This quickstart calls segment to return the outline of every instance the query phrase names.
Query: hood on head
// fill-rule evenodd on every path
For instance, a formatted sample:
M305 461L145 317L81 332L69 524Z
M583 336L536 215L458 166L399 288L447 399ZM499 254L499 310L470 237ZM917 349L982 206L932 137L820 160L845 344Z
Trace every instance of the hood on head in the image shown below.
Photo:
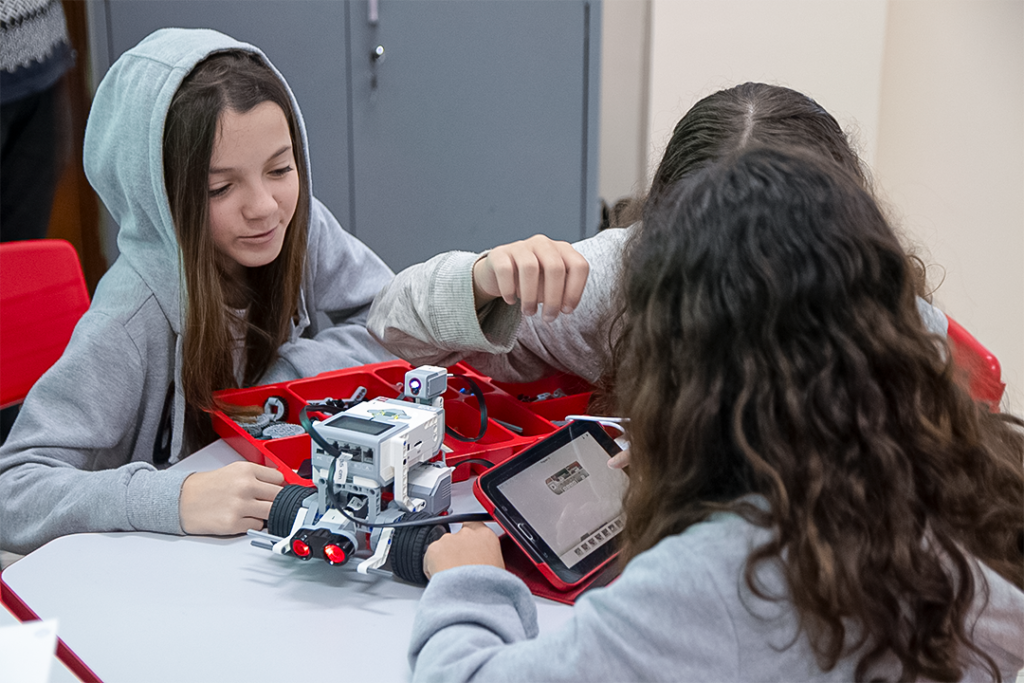
M104 77L95 95L87 123L84 145L84 167L88 179L119 226L117 241L120 255L151 288L174 331L180 334L183 314L179 301L183 282L180 251L177 243L163 176L162 148L164 125L170 103L182 81L198 63L213 53L231 50L242 50L259 55L288 88L304 151L303 162L309 175L308 148L303 120L295 98L283 77L259 49L213 30L168 28L157 30L118 58Z

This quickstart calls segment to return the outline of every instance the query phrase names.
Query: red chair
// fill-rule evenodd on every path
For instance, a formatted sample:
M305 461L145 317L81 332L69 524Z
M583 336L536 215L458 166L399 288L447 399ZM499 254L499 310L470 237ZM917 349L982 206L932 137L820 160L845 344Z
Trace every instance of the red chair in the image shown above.
M997 411L1006 386L1001 380L1001 369L998 359L975 338L960 325L947 316L948 324L948 336L955 364L967 373L969 392L974 399L988 404L993 411Z
M0 243L0 409L21 403L32 386L62 354L78 321L89 306L89 296L81 266L75 249L65 240L45 239Z

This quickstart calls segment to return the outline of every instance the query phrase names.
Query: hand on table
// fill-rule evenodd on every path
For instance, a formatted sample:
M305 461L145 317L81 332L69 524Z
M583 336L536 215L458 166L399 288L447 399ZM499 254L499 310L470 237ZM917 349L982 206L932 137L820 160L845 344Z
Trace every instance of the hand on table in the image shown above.
M550 323L561 313L571 313L579 304L589 272L589 263L567 242L555 241L543 235L536 235L527 239L494 248L474 264L472 273L476 308L499 297L512 306L519 300L524 315L531 316L537 312L539 304L543 304L543 320Z
M438 572L460 566L475 565L489 565L505 569L498 536L482 522L468 522L455 534L446 534L428 546L424 559L424 572L428 579Z
M272 503L284 482L284 476L276 469L245 461L233 463L213 471L193 473L186 478L182 486L179 503L180 525L186 534L230 535L243 533L249 529L262 529L269 514Z

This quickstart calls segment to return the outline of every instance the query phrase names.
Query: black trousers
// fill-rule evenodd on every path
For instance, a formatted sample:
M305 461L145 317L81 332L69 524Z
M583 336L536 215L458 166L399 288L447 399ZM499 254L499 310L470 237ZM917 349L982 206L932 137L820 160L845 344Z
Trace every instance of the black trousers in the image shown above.
M57 109L63 102L61 80L47 90L0 106L0 241L10 241L46 238L55 191L62 165L64 147L62 118L67 114Z
M19 411L20 405L16 405L11 407L0 410L0 444L4 443L17 417Z

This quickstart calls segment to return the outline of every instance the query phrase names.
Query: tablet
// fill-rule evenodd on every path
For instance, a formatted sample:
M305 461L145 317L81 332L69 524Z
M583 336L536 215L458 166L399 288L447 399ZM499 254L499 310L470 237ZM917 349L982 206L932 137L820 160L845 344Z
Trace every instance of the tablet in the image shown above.
M616 538L624 526L621 504L628 480L623 470L608 468L607 459L621 450L597 422L574 421L545 439L480 475L474 485L474 493L494 519L556 588L566 591L587 580L615 558L617 551Z

